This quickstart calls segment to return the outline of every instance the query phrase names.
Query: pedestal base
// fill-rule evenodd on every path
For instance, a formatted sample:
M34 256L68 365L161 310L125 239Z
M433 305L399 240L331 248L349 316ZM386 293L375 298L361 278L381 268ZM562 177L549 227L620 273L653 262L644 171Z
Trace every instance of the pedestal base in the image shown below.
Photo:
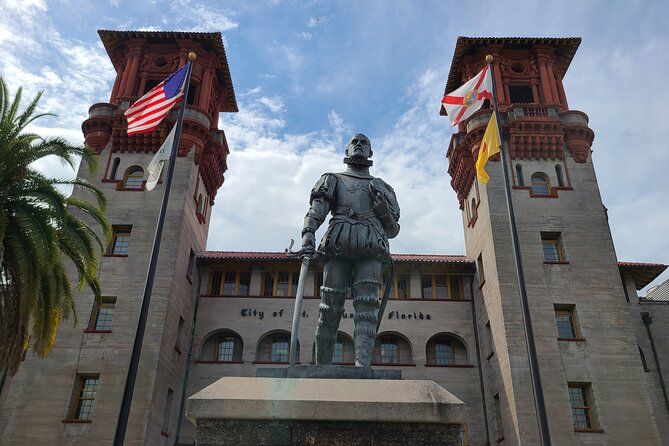
M197 427L197 445L327 446L371 445L434 445L459 446L465 444L464 403L431 380L414 380L224 377L188 399L186 414Z
M458 424L394 423L338 422L282 421L214 420L199 420L197 424L197 446L277 445L304 446L369 446L373 445L394 446L425 446L429 445L458 446L465 444L462 426Z

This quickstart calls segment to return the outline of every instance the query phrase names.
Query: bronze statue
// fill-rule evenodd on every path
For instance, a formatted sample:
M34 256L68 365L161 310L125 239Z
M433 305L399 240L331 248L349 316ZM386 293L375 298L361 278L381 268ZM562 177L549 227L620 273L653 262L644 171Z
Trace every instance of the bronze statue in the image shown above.
M393 189L381 179L369 175L372 153L370 140L364 134L356 134L349 142L344 160L348 167L343 173L325 173L315 185L310 196L310 208L304 220L301 255L310 257L315 251L315 233L330 212L332 215L327 230L318 248L318 253L324 260L323 284L320 290L319 318L316 333L316 364L331 364L338 329L344 310L344 304L350 283L355 311L354 319L355 327L354 338L356 366L370 366L379 319L382 264L390 259L388 239L395 237L399 231L400 209Z

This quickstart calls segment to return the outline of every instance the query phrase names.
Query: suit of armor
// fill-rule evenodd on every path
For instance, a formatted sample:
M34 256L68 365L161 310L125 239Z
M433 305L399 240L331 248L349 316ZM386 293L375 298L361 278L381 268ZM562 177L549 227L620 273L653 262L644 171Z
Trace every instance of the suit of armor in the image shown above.
M314 243L313 234L324 221L328 214L333 214L317 251L324 256L323 284L320 290L319 318L316 333L316 360L318 364L331 364L337 332L344 309L344 304L350 283L353 298L355 331L354 336L356 366L369 366L374 348L380 301L382 263L389 258L389 240L399 233L399 208L393 189L382 180L371 176L368 170L371 163L367 158L372 154L369 140L363 135L356 135L348 146L346 162L350 166L344 173L325 173L311 190L310 208L304 220L303 239L303 249L309 249Z

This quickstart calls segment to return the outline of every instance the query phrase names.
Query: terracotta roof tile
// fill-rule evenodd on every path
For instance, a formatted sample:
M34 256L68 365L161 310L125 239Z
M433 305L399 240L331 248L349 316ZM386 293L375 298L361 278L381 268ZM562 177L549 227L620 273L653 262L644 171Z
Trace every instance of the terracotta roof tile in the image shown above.
M629 273L634 280L636 289L639 290L645 287L659 276L667 267L667 265L656 263L632 262L618 262L618 265L621 270Z

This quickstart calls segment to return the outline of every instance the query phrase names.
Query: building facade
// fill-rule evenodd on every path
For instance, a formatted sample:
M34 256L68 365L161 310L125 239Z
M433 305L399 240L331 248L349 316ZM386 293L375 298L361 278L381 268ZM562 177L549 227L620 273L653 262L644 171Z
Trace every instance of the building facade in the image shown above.
M184 417L184 399L224 376L254 376L257 367L286 367L299 261L285 253L205 251L210 212L226 168L227 145L224 132L218 128L218 113L238 110L220 33L200 33L99 31L118 75L109 102L93 105L82 127L88 145L98 153L105 168L96 173L81 170L78 174L104 189L115 236L101 260L100 277L105 297L97 303L84 291L75 299L80 323L62 325L54 350L46 359L36 359L29 351L18 372L0 393L0 443L10 445L109 444L114 436L136 325L161 192L144 192L145 167L166 136L174 116L153 133L128 139L122 114L130 103L184 63L188 51L197 53L159 264L126 439L128 445L194 444L194 427ZM661 264L618 262L590 156L594 136L585 113L569 109L562 80L581 39L458 38L446 89L451 92L483 67L485 54L492 54L513 175L513 195L537 347L553 445L665 444L669 442L669 403L665 384L669 379L669 302L640 299L636 294L667 267ZM533 445L539 442L499 161L493 159L488 170L492 180L485 186L474 182L474 160L491 111L485 107L460 125L448 148L450 181L460 201L466 245L465 256L396 254L389 301L376 343L373 367L400 368L407 379L433 379L467 404L465 435L469 444ZM303 364L314 362L314 337L322 272L317 264L309 273L299 335L299 361ZM347 301L333 360L340 364L353 364L353 306Z

